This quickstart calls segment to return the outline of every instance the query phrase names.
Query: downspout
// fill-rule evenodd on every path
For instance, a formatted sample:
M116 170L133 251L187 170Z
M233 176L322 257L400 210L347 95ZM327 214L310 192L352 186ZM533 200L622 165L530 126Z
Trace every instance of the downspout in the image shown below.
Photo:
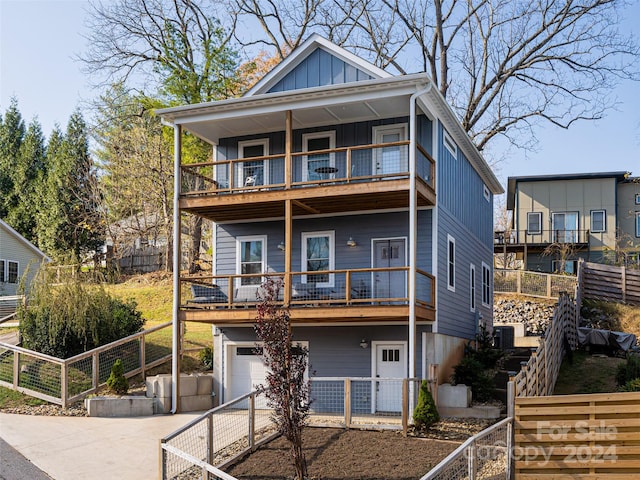
M409 129L409 162L410 184L409 223L409 280L408 284L409 290L409 330L408 337L409 353L408 378L416 378L416 297L417 251L417 213L416 180L417 176L416 165L417 132L416 123L416 106L417 98L429 92L433 86L430 80L427 86L411 95L410 100ZM410 395L410 408L409 412L411 417L413 410L412 405L413 391ZM413 381L410 385L414 387Z
M181 181L181 172L180 168L181 160L181 142L182 138L181 125L174 125L174 177L173 220L173 280L172 337L172 404L171 413L175 414L179 412L179 392L180 370L180 333L181 327L178 315L180 303L180 261L181 251L180 247L181 235L181 224L180 217L179 200Z

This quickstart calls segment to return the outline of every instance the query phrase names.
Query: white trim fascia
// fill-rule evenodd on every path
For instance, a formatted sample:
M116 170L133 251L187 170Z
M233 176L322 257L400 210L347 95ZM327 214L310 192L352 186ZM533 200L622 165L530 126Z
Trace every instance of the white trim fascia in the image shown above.
M292 71L317 48L321 48L332 55L349 64L361 70L375 78L389 78L391 74L335 44L316 33L314 33L293 51L282 61L268 73L249 90L244 95L244 97L250 97L259 94L265 93L289 73Z
M159 109L155 110L156 114L160 116L171 125L180 124L186 124L196 121L214 120L218 118L228 118L246 116L247 109L256 109L260 107L272 107L263 113L278 112L290 109L300 108L310 101L315 100L319 106L337 104L336 100L353 101L361 101L360 98L369 99L379 99L382 91L387 96L410 95L430 81L428 75L421 73L415 74L336 85L322 86L296 90L257 95L253 97L244 97ZM236 112L236 115L214 116L223 113ZM355 94L367 94L367 97L356 97Z
M439 312L438 307L439 303L438 292L438 282L439 276L438 272L439 262L438 258L439 252L438 246L439 242L438 216L439 208L439 196L437 191L439 187L440 182L438 182L439 162L436 160L434 170L436 190L436 203L433 207L432 212L432 229L431 233L432 243L432 272L435 276L435 281L432 283L435 290L435 317L432 328L433 333L438 333L438 324ZM438 127L439 129L437 117L432 120L432 139L433 159L439 159ZM422 101L419 97L417 100Z
M293 328L310 327L343 327L386 326L407 326L409 321L402 321L384 322L386 321L374 322L347 321L339 322L310 322L304 321L304 324L296 323L296 320L294 320ZM253 324L241 323L226 323L221 325L216 324L220 329L229 328L253 328ZM434 322L428 321L419 321L415 324L422 326L434 325ZM293 306L290 308L298 308Z
M41 257L48 262L52 261L50 257L48 256L19 233L4 221L0 218L0 226L4 227L8 232L10 234L15 237L15 238Z

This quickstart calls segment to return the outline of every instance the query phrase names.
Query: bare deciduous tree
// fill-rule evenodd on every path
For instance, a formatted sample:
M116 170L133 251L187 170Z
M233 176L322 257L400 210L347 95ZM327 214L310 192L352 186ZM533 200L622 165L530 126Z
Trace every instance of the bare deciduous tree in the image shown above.
M609 92L619 79L639 79L640 49L634 40L619 33L618 24L625 0L456 0L435 0L431 2L416 2L412 0L325 0L286 2L236 1L238 15L252 17L259 21L265 32L262 39L250 39L276 48L283 43L293 47L311 32L319 32L340 45L354 48L381 67L392 67L400 73L428 72L439 90L456 111L464 128L482 151L496 136L502 135L518 147L532 147L536 142L534 127L544 120L566 129L576 121L600 119L615 103ZM292 11L296 13L293 22L287 21Z

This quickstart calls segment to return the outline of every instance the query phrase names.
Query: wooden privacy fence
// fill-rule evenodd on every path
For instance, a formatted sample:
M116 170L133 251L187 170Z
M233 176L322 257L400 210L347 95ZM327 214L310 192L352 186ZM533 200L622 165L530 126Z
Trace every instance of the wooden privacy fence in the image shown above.
M546 298L557 298L561 292L574 292L577 285L577 277L568 275L559 275L546 273L521 270L512 270L494 269L494 293L505 293L525 295Z
M583 294L583 298L626 303L636 305L640 305L640 270L606 265L587 262L580 262L579 267L582 271L582 283L581 287Z
M172 323L168 322L67 359L61 359L16 346L0 343L0 385L61 406L65 408L72 403L81 400L105 384L114 362L118 359L122 360L125 376L130 377L140 373L144 376L146 370L168 361L172 357L170 342L166 340L166 329L171 329Z
M551 322L544 336L541 337L539 346L532 354L528 362L522 364L521 370L513 379L515 383L515 396L543 396L552 394L562 361L567 346L573 349L577 348L578 307L572 298L568 294L564 293L560 295L558 304Z
M640 466L640 392L618 393L515 398L515 443L514 456L516 478L522 480L565 478L585 480L607 479L616 480L635 480L639 478Z

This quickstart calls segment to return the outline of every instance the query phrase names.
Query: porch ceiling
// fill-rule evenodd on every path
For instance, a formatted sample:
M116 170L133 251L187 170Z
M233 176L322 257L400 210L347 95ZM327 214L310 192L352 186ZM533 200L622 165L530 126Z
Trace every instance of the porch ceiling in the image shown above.
M409 114L409 95L402 95L354 101L327 105L301 107L292 109L293 128L297 129L379 119L405 116ZM277 131L285 131L285 110L275 112L271 111L260 113L250 109L246 115L229 118L219 121L204 120L185 124L185 128L197 136L215 144L220 138L260 134Z

